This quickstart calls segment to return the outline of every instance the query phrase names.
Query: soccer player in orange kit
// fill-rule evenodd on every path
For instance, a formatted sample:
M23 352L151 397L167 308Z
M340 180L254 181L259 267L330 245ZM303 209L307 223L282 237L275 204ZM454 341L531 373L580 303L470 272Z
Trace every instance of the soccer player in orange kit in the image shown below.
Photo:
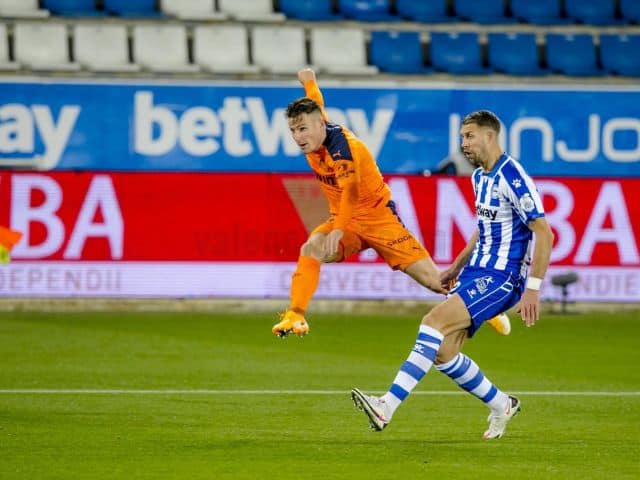
M374 158L364 143L345 127L329 122L324 107L324 103L313 69L303 69L298 74L298 79L304 87L306 96L289 104L286 113L291 133L295 141L304 153L310 166L320 183L321 189L328 201L330 218L314 229L301 248L297 268L292 277L290 307L282 314L280 322L273 326L272 332L281 338L292 333L301 337L309 332L309 327L304 317L308 305L318 285L321 263L340 262L352 255L371 247L395 270L400 270L425 287L437 293L447 294L447 289L440 284L439 271L428 252L402 223L396 211L389 187L385 183ZM505 336L510 330L509 318L503 314L487 322Z

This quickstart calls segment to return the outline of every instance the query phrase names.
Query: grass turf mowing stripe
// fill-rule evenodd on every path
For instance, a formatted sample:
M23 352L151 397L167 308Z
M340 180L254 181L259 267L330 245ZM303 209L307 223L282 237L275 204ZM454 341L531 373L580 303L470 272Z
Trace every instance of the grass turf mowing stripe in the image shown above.
M0 389L0 394L41 394L98 395L347 395L349 391L337 390L241 390L173 389L156 390L146 389ZM519 395L542 396L603 396L610 397L633 396L640 396L640 391L513 391L512 394ZM413 392L412 395L462 395L468 392L443 390L444 391L421 391ZM374 391L376 395L384 392Z

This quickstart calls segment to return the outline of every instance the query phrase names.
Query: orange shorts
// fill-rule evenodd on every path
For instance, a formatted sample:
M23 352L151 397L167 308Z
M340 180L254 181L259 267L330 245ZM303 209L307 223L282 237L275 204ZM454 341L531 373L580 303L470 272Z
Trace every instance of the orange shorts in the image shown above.
M413 235L402 223L396 212L394 203L390 201L385 207L376 209L369 215L352 219L346 226L341 242L341 249L337 262L340 262L354 254L372 247L387 263L393 269L403 270L408 266L419 260L429 257L429 253L417 240ZM314 229L310 234L319 233L328 234L335 228L333 217Z

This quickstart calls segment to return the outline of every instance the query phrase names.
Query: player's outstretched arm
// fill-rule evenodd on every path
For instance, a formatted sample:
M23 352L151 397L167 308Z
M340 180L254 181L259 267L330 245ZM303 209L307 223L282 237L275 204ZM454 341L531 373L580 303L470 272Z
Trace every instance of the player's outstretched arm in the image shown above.
M456 258L450 267L440 272L440 281L442 286L448 288L450 281L456 278L470 257L474 249L479 237L479 231L477 227L465 247Z
M550 259L551 250L553 245L554 235L548 223L544 217L539 217L529 222L528 226L533 232L535 239L535 246L532 265L531 269L525 290L520 301L520 313L524 322L527 327L532 326L539 318L539 292L540 284L546 273Z
M316 82L316 76L314 70L310 68L306 68L301 70L298 72L298 78L303 87L305 86L306 82L311 81Z

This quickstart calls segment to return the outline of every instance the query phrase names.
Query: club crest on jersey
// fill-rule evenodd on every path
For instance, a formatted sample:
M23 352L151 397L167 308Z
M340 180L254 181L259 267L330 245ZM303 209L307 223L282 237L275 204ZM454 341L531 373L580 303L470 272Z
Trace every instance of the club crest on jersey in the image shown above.
M533 199L531 197L529 193L525 193L520 199L519 201L520 205L524 211L529 212L531 212L535 207L535 203Z
M498 199L499 197L499 188L498 186L494 186L492 189L491 196L494 199Z
M498 211L499 210L485 207L479 204L476 204L476 212L478 216L479 217L483 217L491 220L495 220L497 216Z
M491 276L483 276L485 277L478 278L474 280L474 282L478 291L481 295L485 293L487 291L488 287L492 282L493 284L493 277Z

